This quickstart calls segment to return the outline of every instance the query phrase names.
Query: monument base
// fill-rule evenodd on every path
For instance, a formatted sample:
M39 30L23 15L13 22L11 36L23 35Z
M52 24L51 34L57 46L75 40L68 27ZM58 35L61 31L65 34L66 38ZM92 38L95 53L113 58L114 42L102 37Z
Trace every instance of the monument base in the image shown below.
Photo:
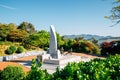
M59 68L62 68L68 64L68 62L78 62L82 61L87 62L85 61L90 61L90 59L86 57L84 57L72 55L68 54L70 55L64 55L60 57L62 58L58 59L51 59L53 58L48 59L44 59L43 64L49 64L54 65L58 65Z
M42 56L42 61L43 59L42 63L43 63L41 68L43 69L47 69L47 71L51 74L55 72L57 67L59 67L61 69L65 67L69 62L78 62L82 61L86 62L91 60L87 57L76 56L74 55L69 54L65 55L61 55L61 57L59 59L51 58L52 57L48 54L42 54L44 55L40 55ZM39 57L38 56L38 58L39 58Z
M47 53L50 54L52 58L56 59L60 59L61 57L61 55L60 50L57 50L56 53Z

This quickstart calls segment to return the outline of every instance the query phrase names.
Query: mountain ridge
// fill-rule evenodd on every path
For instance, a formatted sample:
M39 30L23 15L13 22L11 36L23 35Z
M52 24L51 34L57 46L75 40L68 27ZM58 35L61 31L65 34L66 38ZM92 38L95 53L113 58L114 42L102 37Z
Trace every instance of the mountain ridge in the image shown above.
M98 40L103 39L116 38L120 38L120 37L107 36L102 36L89 34L83 34L77 35L71 34L73 35L64 35L65 40L66 39L71 39L69 38L73 39L77 37L84 37L84 39L90 39L94 38Z

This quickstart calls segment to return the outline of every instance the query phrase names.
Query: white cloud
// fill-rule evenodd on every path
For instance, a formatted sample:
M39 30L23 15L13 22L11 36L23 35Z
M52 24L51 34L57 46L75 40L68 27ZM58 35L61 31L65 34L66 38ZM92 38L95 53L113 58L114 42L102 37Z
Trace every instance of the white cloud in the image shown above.
M6 8L7 9L14 10L16 8L13 7L1 4L0 3L0 7Z

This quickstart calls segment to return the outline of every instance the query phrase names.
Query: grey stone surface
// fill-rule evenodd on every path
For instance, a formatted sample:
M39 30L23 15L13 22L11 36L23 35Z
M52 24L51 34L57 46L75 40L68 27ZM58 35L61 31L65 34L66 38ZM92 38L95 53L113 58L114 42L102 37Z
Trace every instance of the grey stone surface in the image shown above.
M3 60L3 57L0 57L0 62L4 61Z
M59 50L57 48L57 42L55 29L53 25L51 25L50 28L50 41L49 50L49 54L50 54L52 58L56 58L56 59L60 58L61 55Z

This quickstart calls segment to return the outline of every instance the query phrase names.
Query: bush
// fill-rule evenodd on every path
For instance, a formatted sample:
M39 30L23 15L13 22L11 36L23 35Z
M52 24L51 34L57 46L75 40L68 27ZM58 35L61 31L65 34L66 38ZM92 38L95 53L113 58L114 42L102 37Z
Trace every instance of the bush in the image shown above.
M16 51L16 53L22 53L24 50L25 49L21 46L19 46Z
M98 46L94 44L89 41L85 40L82 40L78 42L74 42L73 47L72 45L73 51L77 52L88 53L96 54L100 54L100 50Z
M41 68L42 64L41 62L38 62L38 64L36 64L36 60L34 59L33 58L32 63L31 71L29 71L26 77L26 80L50 80L51 77L50 76L46 70L42 70Z
M14 46L10 46L6 51L5 49L5 53L8 54L12 54L16 52L16 47Z
M90 53L89 47L84 47L84 52L86 53Z
M104 55L110 55L108 54L115 55L116 53L119 54L120 52L120 41L114 41L110 42L103 42L101 45L101 54Z
M5 50L5 53L8 54L13 54L13 51L12 50L8 48L9 49Z
M2 72L0 69L0 80L2 78L1 74Z
M47 51L48 49L48 47L45 47L44 50Z
M24 77L24 73L22 68L21 67L13 66L9 66L5 68L1 73L1 80L22 80Z
M100 50L99 47L94 45L92 49L92 53L95 54L100 54Z
M120 80L120 55L116 55L114 56L110 56L109 58L105 59L95 59L88 62L71 63L70 63L65 67L62 69L61 70L57 68L56 72L53 75L53 79L50 80Z
M9 49L11 49L13 53L15 53L17 49L16 48L15 46L10 46Z

